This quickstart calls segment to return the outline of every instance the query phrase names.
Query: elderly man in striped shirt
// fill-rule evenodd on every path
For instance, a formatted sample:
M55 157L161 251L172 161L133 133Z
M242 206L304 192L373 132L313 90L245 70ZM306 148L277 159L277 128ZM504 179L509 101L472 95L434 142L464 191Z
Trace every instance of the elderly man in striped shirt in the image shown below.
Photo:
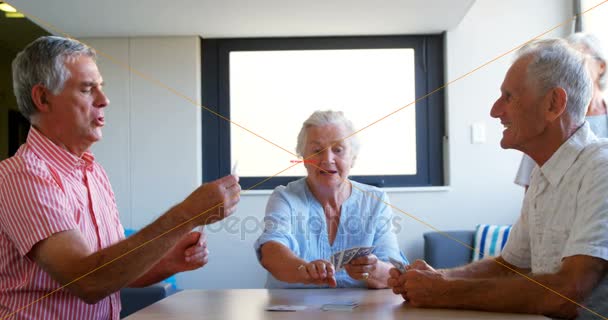
M94 51L78 41L50 36L37 39L17 55L13 63L14 90L21 113L29 119L31 126L26 142L13 157L0 163L0 318L14 317L18 319L118 319L120 311L119 289L126 286L136 287L149 285L178 272L199 268L207 262L206 244L201 233L191 231L194 227L218 221L233 212L239 200L240 187L236 176L228 176L201 186L151 224L125 240L113 192L106 174L90 152L91 145L101 139L105 108L110 102L102 91L103 81L96 64ZM143 248L137 249L149 240L170 230L157 241L152 241Z

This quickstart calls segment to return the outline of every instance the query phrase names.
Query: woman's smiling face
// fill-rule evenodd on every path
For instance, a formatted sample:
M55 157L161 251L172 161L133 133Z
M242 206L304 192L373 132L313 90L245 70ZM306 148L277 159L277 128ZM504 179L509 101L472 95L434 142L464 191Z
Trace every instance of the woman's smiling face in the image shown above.
M329 124L321 126L314 126L307 128L307 132L304 153L305 165L308 175L308 181L313 185L317 187L332 188L338 188L348 177L351 168L353 164L354 157L349 140L343 141L349 134L344 126L340 124Z

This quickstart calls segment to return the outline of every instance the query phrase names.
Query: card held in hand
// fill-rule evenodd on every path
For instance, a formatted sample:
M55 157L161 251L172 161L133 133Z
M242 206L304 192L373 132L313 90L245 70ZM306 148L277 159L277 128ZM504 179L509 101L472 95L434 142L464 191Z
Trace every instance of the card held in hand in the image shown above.
M330 261L334 267L335 272L338 272L340 269L340 267L344 251L341 251L336 253L331 256Z
M356 256L360 248L358 247L355 247L345 250L340 264L339 267L341 269L352 260L354 256Z
M399 260L395 259L391 257L389 257L389 262L397 269L401 272L405 272L405 264Z
M364 256L370 255L375 248L373 245L369 247L353 247L336 253L331 256L330 261L335 267L336 272L344 268L344 266L354 259Z
M375 246L371 246L369 247L358 247L358 249L357 253L353 256L351 260L356 259L360 257L370 255L375 248Z

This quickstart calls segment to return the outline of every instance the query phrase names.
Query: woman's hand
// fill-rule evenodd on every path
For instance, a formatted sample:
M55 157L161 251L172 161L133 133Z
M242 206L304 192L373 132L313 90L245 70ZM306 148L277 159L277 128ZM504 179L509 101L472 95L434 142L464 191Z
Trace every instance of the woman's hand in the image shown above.
M386 288L389 275L388 271L391 266L381 261L373 254L365 255L352 260L347 264L344 267L348 275L352 278L356 280L366 281L369 288Z
M319 259L306 263L300 265L297 269L299 276L302 280L301 282L305 284L309 284L322 285L326 284L332 287L336 287L335 270L333 265L328 261Z
M368 280L372 272L376 270L378 263L377 257L373 253L366 256L362 256L352 260L347 264L344 267L348 275L352 278L356 280Z

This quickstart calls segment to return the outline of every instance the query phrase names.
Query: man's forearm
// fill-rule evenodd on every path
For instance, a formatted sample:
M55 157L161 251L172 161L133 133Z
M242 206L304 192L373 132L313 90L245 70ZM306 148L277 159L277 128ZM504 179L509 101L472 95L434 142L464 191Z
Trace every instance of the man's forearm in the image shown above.
M175 273L168 269L164 260L160 260L160 261L144 274L128 285L130 287L143 287L148 286L161 281L175 274Z
M438 306L446 308L473 309L488 311L502 312L527 313L569 318L576 315L576 305L567 299L578 299L576 297L572 297L564 281L555 275L539 275L529 279L519 276L506 277L494 279L448 279L442 296L437 298ZM559 294L568 298L562 298Z
M481 279L490 278L510 276L518 273L515 272L528 273L528 270L520 269L508 263L500 257L496 258L490 258L477 261L461 267L450 269L445 269L437 270L449 278Z
M173 207L170 211L142 230L128 238L114 245L94 253L86 258L82 262L78 276L85 274L91 270L97 270L83 278L73 285L75 289L84 291L78 296L84 296L85 300L95 302L127 285L141 286L159 281L171 275L167 270L160 271L159 261L182 237L194 227L193 223L185 223L186 217L178 207ZM175 227L183 223L182 227ZM167 232L159 238L158 236ZM176 229L169 232L172 228Z

